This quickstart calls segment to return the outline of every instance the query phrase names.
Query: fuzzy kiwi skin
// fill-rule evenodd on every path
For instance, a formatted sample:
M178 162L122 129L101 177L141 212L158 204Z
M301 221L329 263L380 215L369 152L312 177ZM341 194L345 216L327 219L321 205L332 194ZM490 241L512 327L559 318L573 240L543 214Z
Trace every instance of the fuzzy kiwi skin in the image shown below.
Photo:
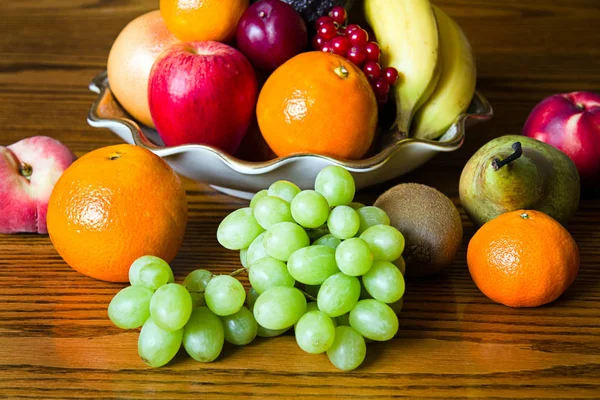
M452 263L462 242L463 232L462 223L459 212L450 199L434 188L420 184L406 183L393 187L381 195L373 205L380 208L388 214L392 226L396 227L403 235L406 243L403 257L406 263L406 271L407 277L422 277L436 274Z

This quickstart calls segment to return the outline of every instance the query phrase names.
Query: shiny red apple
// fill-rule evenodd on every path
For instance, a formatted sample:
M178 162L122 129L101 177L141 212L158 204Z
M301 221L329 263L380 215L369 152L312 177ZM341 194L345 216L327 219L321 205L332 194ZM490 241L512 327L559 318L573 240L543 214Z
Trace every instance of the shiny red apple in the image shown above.
M251 123L254 113L258 91L256 76L251 64L242 53L230 46L219 42L209 41L198 41L173 45L161 53L153 65L149 79L148 94L151 116L158 132L165 145L170 146L186 144L201 144L213 146L232 154L236 152Z
M531 112L524 127L523 134L554 146L568 155L574 162L579 172L582 182L586 185L598 186L600 182L600 94L591 92L573 92L550 96L538 104Z

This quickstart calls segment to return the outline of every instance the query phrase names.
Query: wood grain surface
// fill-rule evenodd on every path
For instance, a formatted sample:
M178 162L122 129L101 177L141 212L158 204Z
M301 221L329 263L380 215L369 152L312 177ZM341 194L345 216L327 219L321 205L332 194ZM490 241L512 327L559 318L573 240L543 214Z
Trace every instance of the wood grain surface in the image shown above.
M438 398L551 399L600 398L600 201L597 195L587 194L569 228L581 249L581 270L575 282L561 298L550 305L534 309L513 309L495 304L480 293L469 276L465 260L466 245L475 228L464 216L465 240L453 266L438 278L408 283L398 336L388 343L369 343L367 361L354 372L338 372L324 356L307 355L298 348L292 336L258 340L243 348L227 346L218 361L203 365L180 353L166 368L150 369L137 356L137 332L119 330L107 319L107 303L123 285L99 282L79 274L64 264L46 235L0 235L0 398L58 399L71 398L262 398ZM478 62L478 88L495 107L495 119L470 130L465 144L459 151L439 156L411 175L358 193L359 200L369 203L394 183L412 180L437 187L457 202L458 178L465 162L476 149L492 138L505 134L518 134L531 108L545 96L558 92L578 90L600 90L600 1L594 0L440 0L435 2L457 19L471 40ZM85 119L95 95L86 88L92 77L104 68L111 43L129 20L158 6L158 1L124 0L1 0L0 5L0 145L6 145L31 135L48 135L63 141L79 156L98 147L122 142L114 133L89 127ZM220 194L203 184L184 179L191 213L183 247L173 264L179 282L191 270L202 267L221 274L239 268L238 254L221 248L214 237L218 223L227 213L248 203Z

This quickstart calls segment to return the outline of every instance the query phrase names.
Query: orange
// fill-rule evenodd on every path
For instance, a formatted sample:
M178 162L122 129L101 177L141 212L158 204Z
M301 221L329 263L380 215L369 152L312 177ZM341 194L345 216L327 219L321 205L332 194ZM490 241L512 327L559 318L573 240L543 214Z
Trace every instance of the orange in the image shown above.
M483 225L475 234L468 245L467 258L468 268L475 283L482 292L493 301L512 307L534 307L550 303L559 297L573 282L577 274L579 266L579 252L577 244L567 230L555 220L542 212L529 210L520 210L503 214Z
M127 282L130 264L142 255L153 255L171 262L181 246L187 221L187 204L185 191L179 178L165 161L151 152L133 145L123 144L97 149L79 158L61 175L54 188L49 200L47 215L48 234L57 251L72 268L84 274L97 279L115 282Z
M234 37L238 22L242 15L249 5L249 0L160 0L160 12L169 30L179 39L183 41L205 41L210 40L224 42L230 41Z
M289 60L277 69L267 80L260 93L257 105L257 117L260 129L267 143L278 156L284 156L294 153L314 153L344 159L360 159L367 153L374 139L378 115L375 95L366 77L361 70L348 60L335 54L315 51L302 53Z

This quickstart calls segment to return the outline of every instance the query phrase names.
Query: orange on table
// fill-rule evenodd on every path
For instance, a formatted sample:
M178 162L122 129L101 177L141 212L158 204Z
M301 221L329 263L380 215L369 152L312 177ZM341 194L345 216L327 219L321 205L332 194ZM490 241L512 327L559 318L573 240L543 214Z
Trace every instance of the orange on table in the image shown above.
M153 255L171 262L181 246L187 221L187 204L185 191L179 178L166 162L148 150L133 145L123 144L98 149L86 154L77 160L64 172L55 185L49 201L47 216L48 234L57 251L70 266L81 273L97 279L115 282L127 282L130 264L142 255Z
M259 126L263 136L273 151L279 156L302 152L314 153L345 159L360 159L367 153L374 139L378 116L376 98L366 77L360 69L343 57L330 53L315 51L300 54L289 60L273 72L261 90L257 105L257 117Z
M160 0L160 12L169 30L179 39L183 41L205 41L209 40L225 42L230 41L235 35L238 22L240 18L249 5L249 0Z
M467 253L468 268L475 283L482 292L493 301L512 307L535 307L549 303L557 299L573 282L578 272L580 258L578 246L567 230L555 220L542 212L530 210L519 210L503 214L483 225L475 234L469 243Z

